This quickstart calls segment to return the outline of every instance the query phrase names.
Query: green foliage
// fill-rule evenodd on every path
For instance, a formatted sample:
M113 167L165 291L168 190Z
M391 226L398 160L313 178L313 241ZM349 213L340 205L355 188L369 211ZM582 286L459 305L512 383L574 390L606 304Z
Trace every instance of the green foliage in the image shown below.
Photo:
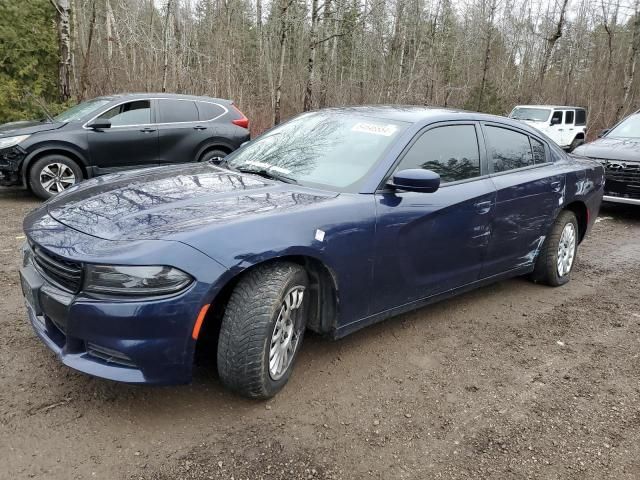
M56 100L57 60L57 37L55 23L55 11L49 0L0 0L0 123L16 120L41 117L42 113L37 104L23 95L26 90L40 98L55 110L59 110L60 106L52 103Z
M491 82L487 81L482 92L482 98L480 98L481 92L480 84L472 89L469 96L464 104L464 109L474 111L499 115L504 115L507 109L504 101L495 85Z

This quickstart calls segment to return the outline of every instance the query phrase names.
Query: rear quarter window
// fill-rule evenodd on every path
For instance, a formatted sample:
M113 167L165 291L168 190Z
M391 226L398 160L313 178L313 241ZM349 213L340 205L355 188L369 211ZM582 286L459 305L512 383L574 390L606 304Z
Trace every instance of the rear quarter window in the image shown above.
M578 126L582 126L586 125L586 111L581 109L580 110L576 110L575 125Z
M199 113L199 120L204 121L209 121L214 119L225 113L224 108L219 105L213 103L207 102L195 102Z

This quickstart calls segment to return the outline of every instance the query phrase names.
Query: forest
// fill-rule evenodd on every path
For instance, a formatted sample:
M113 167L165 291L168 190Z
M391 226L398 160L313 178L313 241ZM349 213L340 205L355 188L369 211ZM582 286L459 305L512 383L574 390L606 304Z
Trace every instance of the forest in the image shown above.
M637 68L640 45L640 0L15 0L0 0L0 123L39 115L39 102L55 112L84 99L116 92L162 91L230 98L251 118L253 134L303 111L337 105L370 104L414 104L466 109L505 115L517 104L534 103L566 104L587 107L590 136L638 108L639 82Z

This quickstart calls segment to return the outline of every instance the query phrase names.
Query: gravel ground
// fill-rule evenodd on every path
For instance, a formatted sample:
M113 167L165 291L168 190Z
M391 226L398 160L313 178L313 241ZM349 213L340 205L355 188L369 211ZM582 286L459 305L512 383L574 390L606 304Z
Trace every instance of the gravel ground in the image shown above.
M89 478L120 479L396 479L640 479L640 208L604 208L591 236L583 243L571 283L555 290L519 279L509 280L393 319L335 342L308 335L289 386L269 402L248 401L224 392L211 370L199 368L192 386L154 388L127 386L89 377L62 366L36 338L26 320L17 276L22 216L38 202L23 191L0 190L0 283L5 287L0 312L0 478L82 479Z

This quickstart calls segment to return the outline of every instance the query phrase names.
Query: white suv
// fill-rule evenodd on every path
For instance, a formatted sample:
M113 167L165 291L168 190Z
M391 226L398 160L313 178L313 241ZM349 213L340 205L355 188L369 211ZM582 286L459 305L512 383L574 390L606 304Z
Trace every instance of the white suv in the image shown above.
M580 107L564 106L536 105L521 105L515 107L508 117L519 120L541 131L557 143L561 147L571 151L581 144L585 142L586 126L586 110Z

